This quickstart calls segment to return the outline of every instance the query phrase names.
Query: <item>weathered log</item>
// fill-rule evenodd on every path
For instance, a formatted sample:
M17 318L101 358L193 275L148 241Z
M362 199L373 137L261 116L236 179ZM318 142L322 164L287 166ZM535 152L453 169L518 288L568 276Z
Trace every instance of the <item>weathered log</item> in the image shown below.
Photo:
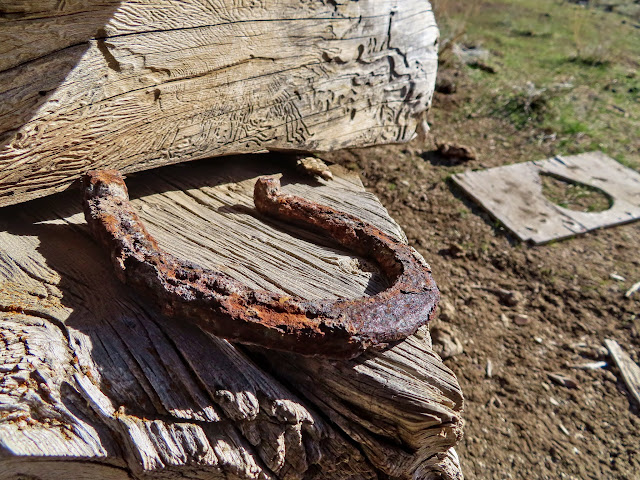
M163 318L157 307L136 296L116 279L108 256L94 242L84 221L78 190L0 211L0 438L0 478L87 478L376 479L460 479L461 475L453 447L461 436L462 397L456 378L431 349L427 328L385 352L369 353L350 361L332 361L251 347L236 346L205 333L192 324ZM256 177L284 171L283 190L347 211L404 240L404 234L372 194L365 192L357 178L333 166L334 180L311 181L264 156L175 166L132 176L127 180L134 203L147 227L166 251L221 270L251 286L313 298L356 297L382 290L387 284L366 259L350 256L320 234L268 219L255 211L251 194Z
M407 141L413 137L430 103L435 81L438 31L427 0L382 0L301 2L296 0L248 2L195 0L92 0L56 1L24 0L0 5L0 207L66 189L76 179L90 168L111 168L132 172L189 160L238 153L290 150L319 151L378 143Z

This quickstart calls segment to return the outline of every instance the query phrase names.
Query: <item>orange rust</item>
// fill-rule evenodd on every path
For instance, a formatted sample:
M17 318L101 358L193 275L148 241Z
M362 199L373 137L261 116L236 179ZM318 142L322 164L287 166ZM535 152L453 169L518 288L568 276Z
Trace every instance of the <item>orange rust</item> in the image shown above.
M281 192L279 181L274 178L260 178L255 185L254 200L258 212L321 230L345 247L373 258L394 282L390 288L373 296L352 300L321 300L311 301L295 296L286 296L259 289L251 289L226 274L206 269L175 257L161 250L147 231L130 203L122 175L115 171L89 171L85 177L84 200L85 217L95 238L109 250L119 278L159 304L169 317L192 320L206 330L230 340L309 355L318 355L336 358L351 358L370 348L384 348L411 335L433 316L438 299L438 290L431 276L429 267L413 249L373 226L351 215Z

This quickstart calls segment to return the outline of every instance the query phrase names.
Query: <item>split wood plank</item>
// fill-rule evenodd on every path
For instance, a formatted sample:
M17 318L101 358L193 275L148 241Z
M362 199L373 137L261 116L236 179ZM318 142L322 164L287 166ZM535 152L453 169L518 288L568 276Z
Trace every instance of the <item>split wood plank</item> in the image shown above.
M510 230L521 240L541 244L594 230L640 219L640 174L600 152L591 152L573 156L559 156L541 161L534 161L453 175L453 180L470 196ZM611 199L612 207L601 212L582 212L564 208L549 201L543 196L541 175L549 175L570 182L577 182L599 189Z
M604 343L610 354L616 364L629 391L637 403L638 407L640 407L640 368L620 346L616 341L609 339L605 339Z
M384 474L393 479L462 479L454 446L461 436L463 400L456 377L432 351L427 328L396 347L346 362L309 358L234 345L205 333L189 323L164 319L155 308L116 280L107 254L91 239L82 216L79 191L69 191L61 195L0 210L0 412L0 470L45 478L119 478L336 479L374 479ZM252 205L252 187L258 175L282 173L283 190L347 211L405 241L404 234L373 195L365 192L358 178L333 166L334 181L313 180L292 172L293 164L278 162L272 155L189 163L131 176L127 181L140 216L164 250L227 273L251 286L313 298L355 297L382 290L387 284L370 262L342 250L320 234L260 216Z
M70 2L26 0L2 7L0 22L0 207L64 190L89 168L115 168L127 173L190 160L240 153L281 150L318 151L410 140L423 121L435 87L438 32L429 2L416 0L364 0L356 2L269 0L250 2L195 0L77 0Z

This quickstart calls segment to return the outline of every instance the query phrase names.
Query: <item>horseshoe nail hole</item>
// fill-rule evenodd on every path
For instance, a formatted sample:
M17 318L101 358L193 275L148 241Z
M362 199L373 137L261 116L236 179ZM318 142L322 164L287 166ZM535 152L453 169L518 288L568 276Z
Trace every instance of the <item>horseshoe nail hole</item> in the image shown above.
M541 173L542 192L546 199L555 204L561 207L576 211L585 212L600 212L610 209L613 205L613 199L605 192L598 188L556 175L548 173Z

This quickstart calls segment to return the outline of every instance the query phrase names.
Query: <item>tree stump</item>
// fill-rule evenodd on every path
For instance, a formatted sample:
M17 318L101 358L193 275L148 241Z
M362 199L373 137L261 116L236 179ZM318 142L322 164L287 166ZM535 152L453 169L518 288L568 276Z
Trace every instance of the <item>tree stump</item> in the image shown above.
M91 239L82 213L79 191L69 192L0 211L0 478L77 479L181 478L198 479L462 479L454 446L461 436L462 395L455 376L432 350L427 326L388 351L367 353L351 361L331 361L229 343L207 334L186 321L170 320L115 279L108 255ZM134 175L127 182L142 219L164 250L225 272L249 285L311 298L355 297L385 289L385 282L368 260L348 254L319 234L261 217L252 206L252 187L259 175L282 173L283 190L352 213L405 241L404 234L373 195L366 192L356 176L333 166L334 180L315 180L293 172L292 166L265 155L179 165Z

